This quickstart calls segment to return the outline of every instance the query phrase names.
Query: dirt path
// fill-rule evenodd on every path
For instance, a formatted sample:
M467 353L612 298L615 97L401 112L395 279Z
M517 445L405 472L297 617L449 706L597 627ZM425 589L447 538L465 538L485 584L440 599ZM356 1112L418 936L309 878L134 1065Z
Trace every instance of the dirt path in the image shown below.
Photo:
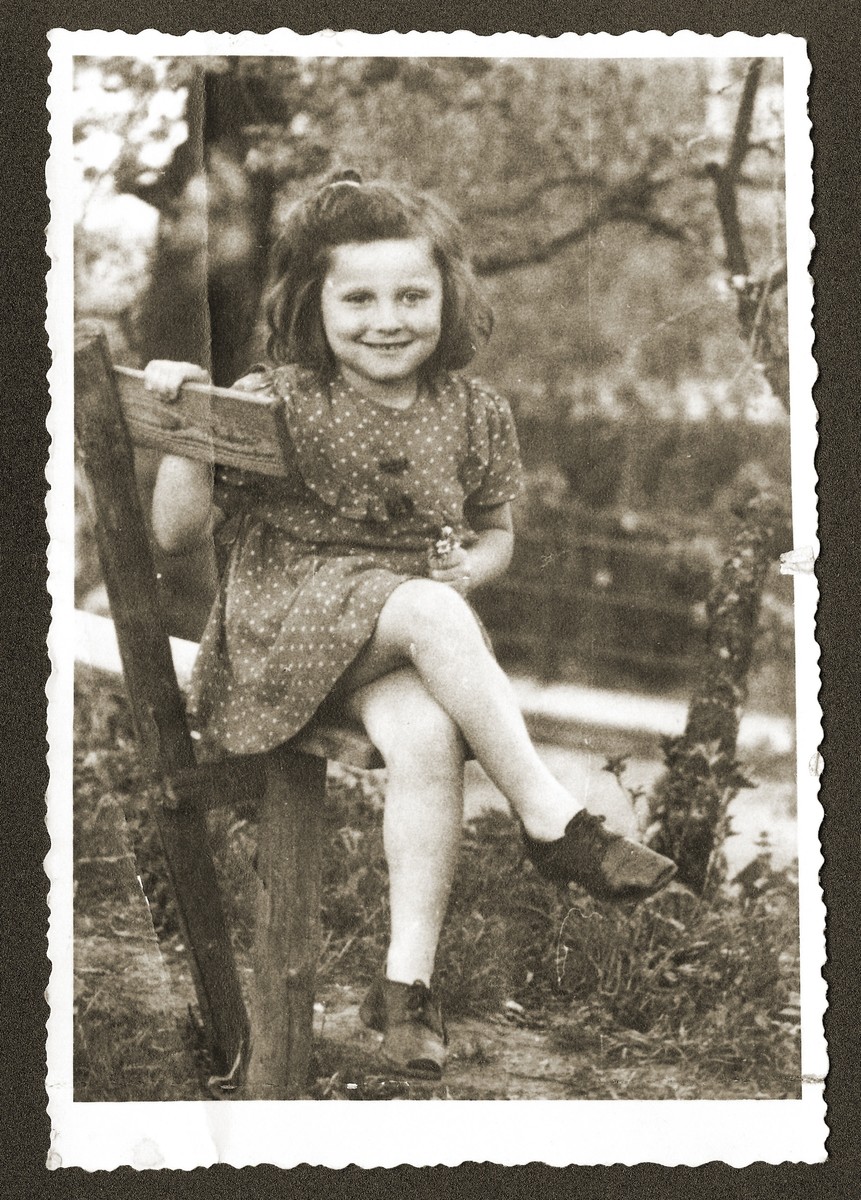
M442 1084L395 1078L381 1064L377 1053L380 1036L362 1025L358 1016L359 993L348 987L323 989L315 1013L314 1096L321 1100L528 1100L704 1098L702 1079L692 1080L683 1064L605 1061L600 1050L566 1050L563 1043L574 1040L563 1017L542 1022L515 1011L482 1019L457 1019L449 1022L449 1060ZM101 1069L91 1070L81 1099L208 1099L201 1062L195 1060L188 1029L188 1010L195 997L179 943L169 944L159 962L139 940L122 941L90 932L81 937L76 951L77 969L85 981L104 980L110 991L109 1013L98 999L79 1015L80 1035L91 1057L98 1040ZM729 1097L734 1089L715 1088L714 1098Z
M108 794L99 803L97 817L77 846L77 894L75 908L75 1093L78 1100L187 1100L210 1097L205 1088L206 1066L195 1053L189 1014L194 1009L195 996L184 948L176 936L159 943L137 875L137 868L122 807ZM541 1027L516 1008L484 1020L450 1021L450 1059L444 1082L437 1085L391 1078L377 1056L380 1035L364 1027L358 1018L359 992L345 987L321 987L315 1013L315 1094L319 1099L557 1099L616 1094L612 1081L601 1076L587 1056L553 1049L554 1027ZM250 994L250 968L241 971L246 992ZM667 1080L668 1094L674 1094L675 1084Z
M442 1084L392 1078L378 1058L380 1035L364 1027L357 1014L361 993L353 988L335 985L321 988L315 1010L314 1097L329 1100L371 1099L460 1100L682 1099L705 1098L702 1077L693 1078L685 1063L656 1063L652 1061L611 1061L610 1048L603 1054L600 1041L587 1051L565 1048L579 1040L569 1018L558 1016L543 1019L515 1009L480 1019L464 1018L449 1020L449 1059ZM184 1020L194 995L183 954L175 940L163 948L177 1022ZM708 1095L723 1099L735 1093L733 1086L717 1081ZM250 971L244 970L244 982L250 989ZM589 1030L583 1030L583 1038L589 1040Z

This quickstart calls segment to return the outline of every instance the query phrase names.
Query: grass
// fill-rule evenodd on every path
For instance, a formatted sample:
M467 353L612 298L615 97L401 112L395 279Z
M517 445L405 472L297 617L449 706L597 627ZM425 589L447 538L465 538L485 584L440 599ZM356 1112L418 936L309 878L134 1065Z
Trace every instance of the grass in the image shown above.
M776 1097L798 1094L799 1053L797 890L793 872L772 870L766 851L736 886L724 888L707 903L675 885L633 910L601 904L571 890L550 888L523 858L518 834L509 818L491 812L467 826L438 961L438 980L451 1018L511 1021L541 1030L554 1051L586 1057L591 1077L577 1095L658 1098L666 1095ZM380 779L338 767L331 776L326 813L321 990L365 987L384 962L387 936L386 867L382 848ZM98 802L108 791L122 803L157 930L163 937L176 932L177 924L154 829L145 807L142 781L124 705L110 697L82 691L78 706L76 822L82 840L98 817ZM76 1045L80 1098L108 1099L131 1087L138 1099L176 1095L181 1067L169 1056L158 1068L164 1078L119 1082L99 1062L96 1047L107 1039L124 1062L146 1059L139 1028L123 1026L122 1013L109 1013L108 1028L80 1009ZM210 817L212 841L240 966L247 966L252 937L256 819L253 811L221 811ZM474 1043L477 1066L493 1058L479 1037ZM83 980L81 1004L86 1007L88 980Z

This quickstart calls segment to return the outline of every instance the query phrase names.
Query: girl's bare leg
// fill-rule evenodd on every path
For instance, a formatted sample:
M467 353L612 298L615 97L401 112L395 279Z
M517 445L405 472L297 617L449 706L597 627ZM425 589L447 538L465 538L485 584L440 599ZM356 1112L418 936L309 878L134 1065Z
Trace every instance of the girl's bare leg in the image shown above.
M413 668L400 669L362 687L349 698L349 707L362 723L386 762L388 774L383 825L384 844L390 878L391 938L386 967L387 978L407 984L419 980L430 986L438 940L445 914L458 853L463 815L463 773L465 746L456 725L429 694Z
M511 804L531 838L548 841L561 837L571 816L584 806L568 793L545 766L532 745L510 683L487 646L470 607L451 587L431 580L411 579L396 588L383 606L374 635L342 683L351 689L359 688L409 663L429 695L462 733L482 767Z

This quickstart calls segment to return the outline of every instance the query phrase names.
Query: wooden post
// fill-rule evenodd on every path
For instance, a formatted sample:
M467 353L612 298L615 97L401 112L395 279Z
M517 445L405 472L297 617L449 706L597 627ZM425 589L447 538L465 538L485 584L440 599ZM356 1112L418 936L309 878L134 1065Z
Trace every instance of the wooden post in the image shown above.
M163 802L153 807L190 957L198 999L216 1070L232 1077L248 1046L248 1023L214 869L203 813L198 805L183 803L183 789L172 787L172 780L192 776L197 766L157 593L151 553L134 475L133 454L103 331L97 326L83 325L76 330L75 365L75 429L89 488L100 560L117 633L124 672L143 760L161 780Z
M325 794L326 760L284 746L266 755L267 785L259 822L257 871L259 879L254 956L254 996L252 1004L252 1046L244 1098L264 1100L298 1099L307 1092L311 1051L314 989L319 947L322 806Z

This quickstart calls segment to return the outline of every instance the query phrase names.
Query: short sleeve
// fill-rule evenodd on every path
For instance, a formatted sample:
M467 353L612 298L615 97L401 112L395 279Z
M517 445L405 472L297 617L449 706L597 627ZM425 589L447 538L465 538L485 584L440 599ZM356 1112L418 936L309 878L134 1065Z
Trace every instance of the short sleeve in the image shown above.
M467 418L468 456L462 475L465 495L470 505L485 508L493 507L515 499L523 488L523 471L516 430L509 402L480 385L472 384L469 392Z
M258 365L231 385L232 390L236 390L253 393L265 392L270 394L271 388L265 366Z
M346 519L385 522L390 520L382 500L368 487L344 475L343 470L331 452L331 401L328 391L311 371L289 364L262 368L262 375L255 373L244 377L234 386L247 390L264 390L282 401L286 437L287 479L265 483L265 495L274 501L295 495L298 486Z

